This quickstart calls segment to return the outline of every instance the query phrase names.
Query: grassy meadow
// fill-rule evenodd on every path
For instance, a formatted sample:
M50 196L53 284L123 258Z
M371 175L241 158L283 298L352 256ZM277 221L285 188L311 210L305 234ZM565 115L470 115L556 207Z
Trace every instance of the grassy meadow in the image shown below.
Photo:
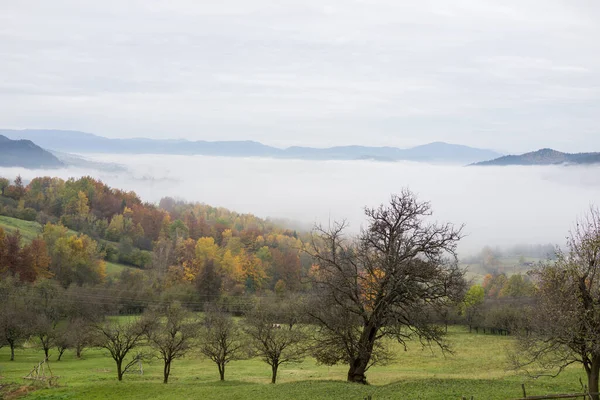
M11 234L18 230L21 234L24 241L26 242L30 242L34 239L41 234L41 226L38 222L32 221L27 221L9 217L5 216L0 216L0 227L7 233Z
M417 343L412 343L407 351L397 345L397 359L390 365L373 367L368 373L369 386L345 383L346 366L329 367L316 365L312 358L298 364L284 364L280 369L277 385L270 385L270 367L259 359L231 362L226 371L226 382L219 382L216 365L196 354L190 354L187 358L174 361L169 384L162 384L162 365L160 359L144 363L144 374L127 374L122 382L117 382L115 364L105 350L93 349L85 351L81 360L76 359L73 352L67 351L60 362L54 361L56 357L52 355L50 366L54 374L59 376L58 387L40 389L28 392L30 383L22 378L43 358L43 352L29 344L25 349L16 351L16 362L9 362L9 348L0 349L0 386L7 398L16 398L6 393L17 390L24 399L105 399L109 398L132 399L310 399L363 399L369 395L374 399L459 399L463 396L489 400L518 398L522 395L521 384L525 382L528 395L581 391L579 378L585 379L583 369L573 366L557 378L546 377L535 380L516 374L508 369L507 350L511 348L513 339L509 337L468 333L463 327L451 327L448 337L455 353L443 355L439 350L422 349Z

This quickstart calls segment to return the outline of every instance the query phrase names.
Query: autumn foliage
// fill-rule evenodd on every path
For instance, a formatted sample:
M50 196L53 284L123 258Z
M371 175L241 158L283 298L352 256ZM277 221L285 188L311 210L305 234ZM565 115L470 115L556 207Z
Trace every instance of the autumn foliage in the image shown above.
M0 242L0 272L18 276L20 280L33 281L41 277L52 277L65 286L102 283L105 278L104 260L154 271L165 287L188 283L207 296L217 296L223 292L250 293L273 289L279 281L278 290L299 290L302 270L310 268L310 260L301 251L303 244L297 232L280 228L277 224L246 214L241 214L203 204L182 202L166 197L157 205L143 202L135 193L112 188L92 177L63 180L59 178L39 177L25 185L19 177L13 183L3 178L0 199L0 214L16 218L38 221L43 227L38 238L27 244L18 232L8 235L3 232Z

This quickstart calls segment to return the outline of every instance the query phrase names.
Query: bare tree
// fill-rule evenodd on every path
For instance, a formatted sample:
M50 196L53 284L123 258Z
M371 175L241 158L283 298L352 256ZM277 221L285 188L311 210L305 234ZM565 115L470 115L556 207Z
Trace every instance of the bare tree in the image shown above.
M123 362L130 351L140 345L153 325L152 321L143 318L138 320L131 320L126 322L110 321L100 324L96 327L99 338L99 346L109 351L110 355L116 361L118 381L121 381L125 372L136 364L138 360L133 360L123 367Z
M449 349L443 341L443 329L430 323L424 316L423 308L441 308L461 298L465 288L463 273L457 266L456 247L461 237L462 227L456 228L450 224L439 224L427 222L432 213L429 202L420 202L410 190L403 190L400 195L392 195L389 205L382 205L375 209L365 208L368 223L357 238L345 237L346 223L337 223L327 229L317 227L310 248L315 264L311 276L316 293L313 306L308 308L308 313L320 327L313 353L319 362L330 365L342 362L349 364L348 381L366 383L366 372L373 364L386 362L390 356L382 339L389 336L404 344L415 335L425 345L437 344L444 350Z
M0 307L0 342L6 343L10 348L10 361L14 361L15 357L15 348L19 345L30 335L30 329L28 325L29 314L23 309L16 306L11 302Z
M23 300L25 296L24 287L20 286L17 280L11 277L0 279L0 343L7 344L10 348L10 361L14 361L16 347L29 336L31 332L30 321L33 317L25 305Z
M81 358L83 350L87 347L91 346L95 341L95 336L98 332L95 332L91 323L82 318L75 318L69 322L68 329L68 335L69 347L74 348L77 358Z
M148 333L149 342L152 347L159 352L160 356L164 363L163 374L163 383L168 383L172 362L176 359L184 357L193 345L193 340L197 334L199 324L185 308L177 301L166 306L163 310L151 312L150 319L154 321L154 326Z
M241 331L236 323L230 315L216 310L212 310L207 313L203 323L202 336L203 338L200 347L201 352L208 358L217 364L221 382L225 379L225 368L229 362L236 360L243 359L245 355L245 344L241 336Z
M600 363L600 278L600 212L597 207L592 207L585 217L579 220L569 236L566 251L557 250L556 261L543 264L530 273L538 285L528 324L520 331L518 348L513 357L515 367L525 370L532 374L542 374L546 371L554 370L557 375L569 365L577 363L582 364L587 374L589 391L595 393L599 391ZM593 394L592 399L598 400L600 396Z
M60 361L65 351L69 349L74 349L77 358L81 358L82 352L84 348L94 343L94 331L92 325L87 321L81 318L76 318L65 324L61 325L56 329L54 337L54 344L58 352L57 361Z
M55 344L56 339L58 335L57 329L58 323L65 317L64 290L56 281L43 279L38 281L33 285L28 288L26 307L33 313L34 317L31 321L31 331L39 340L41 346L47 359L49 355L49 351Z
M280 304L275 303L267 304L264 300L257 303L253 310L250 311L246 314L244 322L245 325L244 330L250 340L250 344L255 354L263 359L272 368L272 376L271 383L276 383L279 366L285 363L296 362L302 361L306 353L306 344L307 335L300 325L291 320L281 324L281 314L279 308Z

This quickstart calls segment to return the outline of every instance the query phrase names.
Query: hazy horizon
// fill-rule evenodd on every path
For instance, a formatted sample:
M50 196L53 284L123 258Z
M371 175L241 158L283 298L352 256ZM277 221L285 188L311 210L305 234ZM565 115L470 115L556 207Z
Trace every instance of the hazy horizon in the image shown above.
M14 168L0 168L0 175L12 177L20 174L25 179L46 175L64 178L91 175L116 188L135 191L144 201L156 203L163 197L168 196L192 202L200 202L242 213L251 213L263 218L280 218L296 221L308 229L315 223L346 219L355 233L364 221L363 208L376 206L387 201L391 195L408 186L422 200L431 201L435 220L465 225L466 236L461 242L459 250L463 256L471 255L486 245L506 247L518 244L564 244L564 239L577 217L585 213L594 200L600 198L600 167L551 166L537 167L466 167L405 162L337 161L313 161L170 155L103 155L85 155L92 160L118 163L127 167L127 172L115 173L69 168L49 171Z
M47 2L16 1L0 3L0 42L2 46L0 101L6 128L55 128L95 132L112 137L184 138L194 140L237 140L247 138L281 147L297 145L325 147L342 142L362 145L408 147L437 140L514 153L527 152L538 144L574 153L600 147L598 112L600 105L600 46L599 3L582 0L508 0L500 3L490 0L476 0L415 2L396 0L351 1L333 0L290 0L285 2L226 0L217 3L183 0L134 2L126 5L116 0L95 3L66 0Z

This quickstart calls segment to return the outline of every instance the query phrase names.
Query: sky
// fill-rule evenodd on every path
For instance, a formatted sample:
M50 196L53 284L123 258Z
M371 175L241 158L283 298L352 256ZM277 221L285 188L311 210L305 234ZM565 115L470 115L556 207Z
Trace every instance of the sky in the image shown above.
M254 140L281 147L293 145L324 146L353 144L407 147L434 141L444 141L510 152L523 152L549 146L563 151L600 151L600 3L596 0L441 0L417 1L387 0L178 0L160 1L0 0L0 128L38 128L79 130L111 137L184 138L192 140Z

